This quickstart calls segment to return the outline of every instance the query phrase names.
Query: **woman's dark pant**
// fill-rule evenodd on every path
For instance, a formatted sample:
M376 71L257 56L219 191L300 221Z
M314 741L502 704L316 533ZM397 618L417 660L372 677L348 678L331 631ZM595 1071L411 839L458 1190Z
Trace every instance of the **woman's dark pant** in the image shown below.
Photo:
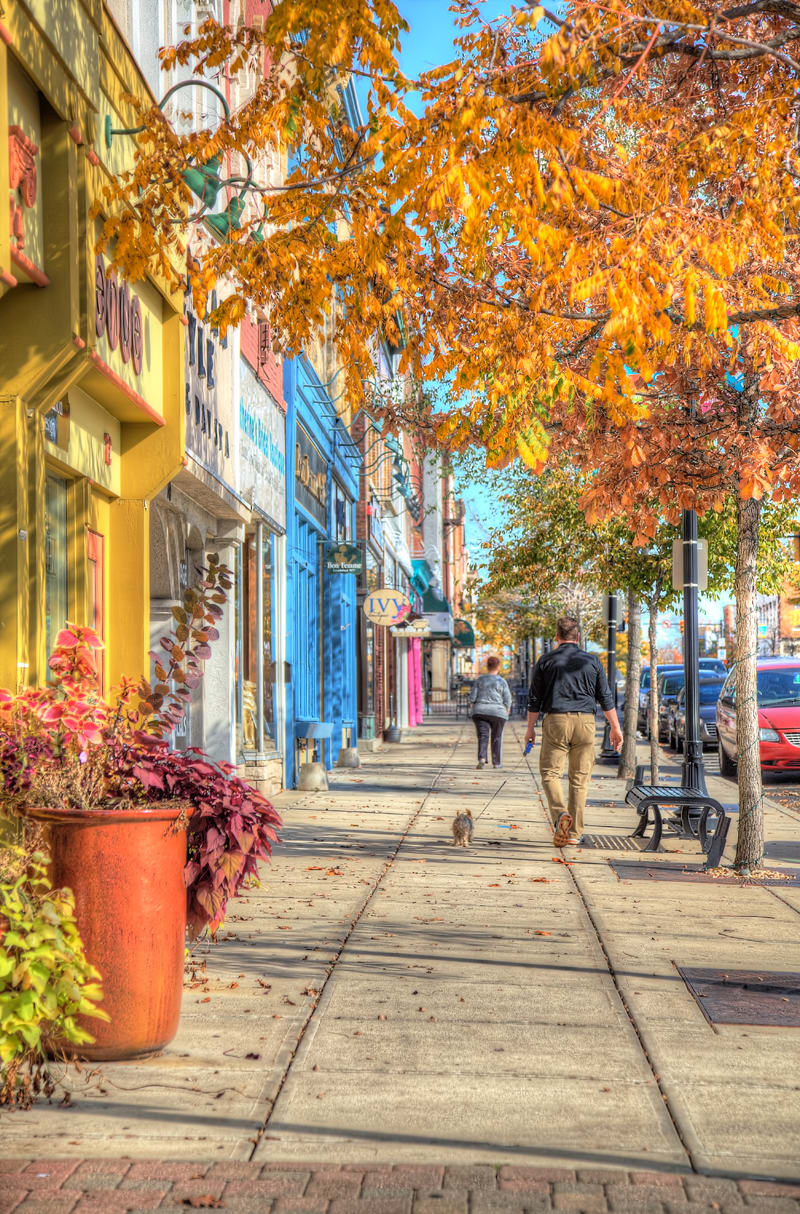
M473 714L473 720L476 730L478 745L478 761L487 761L489 740L491 736L491 749L493 766L501 765L502 746L502 736L505 723L505 719L500 717L478 714Z

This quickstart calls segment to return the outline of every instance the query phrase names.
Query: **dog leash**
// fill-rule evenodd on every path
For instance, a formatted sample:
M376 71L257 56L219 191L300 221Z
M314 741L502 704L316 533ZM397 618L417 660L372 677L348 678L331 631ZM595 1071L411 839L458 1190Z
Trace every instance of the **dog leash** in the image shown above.
M476 823L486 811L508 781L519 769L525 759L531 751L533 743L529 741L525 749L516 766L509 775L505 778L492 795L478 815L472 820Z

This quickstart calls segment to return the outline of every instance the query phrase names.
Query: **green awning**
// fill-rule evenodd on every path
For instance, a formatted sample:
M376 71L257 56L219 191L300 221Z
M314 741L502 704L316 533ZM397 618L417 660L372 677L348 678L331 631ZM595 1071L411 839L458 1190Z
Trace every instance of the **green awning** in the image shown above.
M424 592L422 610L423 614L447 614L452 615L452 611L450 605L447 600L437 595L433 588L429 586Z
M474 630L468 620L460 618L454 620L453 629L453 639L455 648L474 648L476 643L475 640Z
M418 594L424 595L433 577L433 571L425 558L416 558L412 560L413 573L411 579L411 584Z

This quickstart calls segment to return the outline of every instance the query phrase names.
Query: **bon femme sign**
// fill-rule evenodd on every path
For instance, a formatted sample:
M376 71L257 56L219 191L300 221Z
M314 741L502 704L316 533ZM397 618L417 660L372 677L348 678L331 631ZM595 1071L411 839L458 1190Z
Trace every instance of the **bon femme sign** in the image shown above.
M143 356L143 327L141 303L137 295L132 292L127 282L119 282L114 271L107 278L103 256L98 254L95 261L95 328L98 339L105 335L111 351L119 349L123 364L130 362L136 376L141 375Z

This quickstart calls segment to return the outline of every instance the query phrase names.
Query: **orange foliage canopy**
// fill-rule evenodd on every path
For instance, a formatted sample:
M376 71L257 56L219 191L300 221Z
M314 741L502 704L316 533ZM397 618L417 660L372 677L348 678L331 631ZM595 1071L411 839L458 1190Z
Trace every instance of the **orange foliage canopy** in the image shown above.
M223 152L232 168L279 140L293 167L282 185L265 190L237 239L220 245L192 226L189 277L200 302L221 277L229 286L212 319L223 325L237 321L250 304L269 311L277 348L297 353L323 324L334 292L344 309L337 340L352 394L359 395L376 331L398 341L404 320L406 368L452 385L451 410L438 426L441 440L457 447L478 441L494 466L518 457L541 469L552 446L600 472L586 502L591 510L637 506L643 536L657 517L682 505L716 506L733 486L743 497L758 496L771 484L795 489L800 297L797 268L800 95L800 5L792 0L571 0L564 19L531 4L501 20L485 22L478 4L460 0L462 29L457 58L409 83L399 71L396 51L405 26L391 0L282 0L259 29L229 30L207 21L199 35L164 53L164 63L235 76L254 65L262 78L250 100L216 131L182 136L151 113L133 173L108 187L104 236L122 273L135 277L151 265L168 274L185 240L183 218L193 200L179 173L189 164ZM364 125L349 124L339 91L354 74L366 95ZM424 109L419 117L406 104L411 83L421 91ZM252 238L263 219L263 241Z

